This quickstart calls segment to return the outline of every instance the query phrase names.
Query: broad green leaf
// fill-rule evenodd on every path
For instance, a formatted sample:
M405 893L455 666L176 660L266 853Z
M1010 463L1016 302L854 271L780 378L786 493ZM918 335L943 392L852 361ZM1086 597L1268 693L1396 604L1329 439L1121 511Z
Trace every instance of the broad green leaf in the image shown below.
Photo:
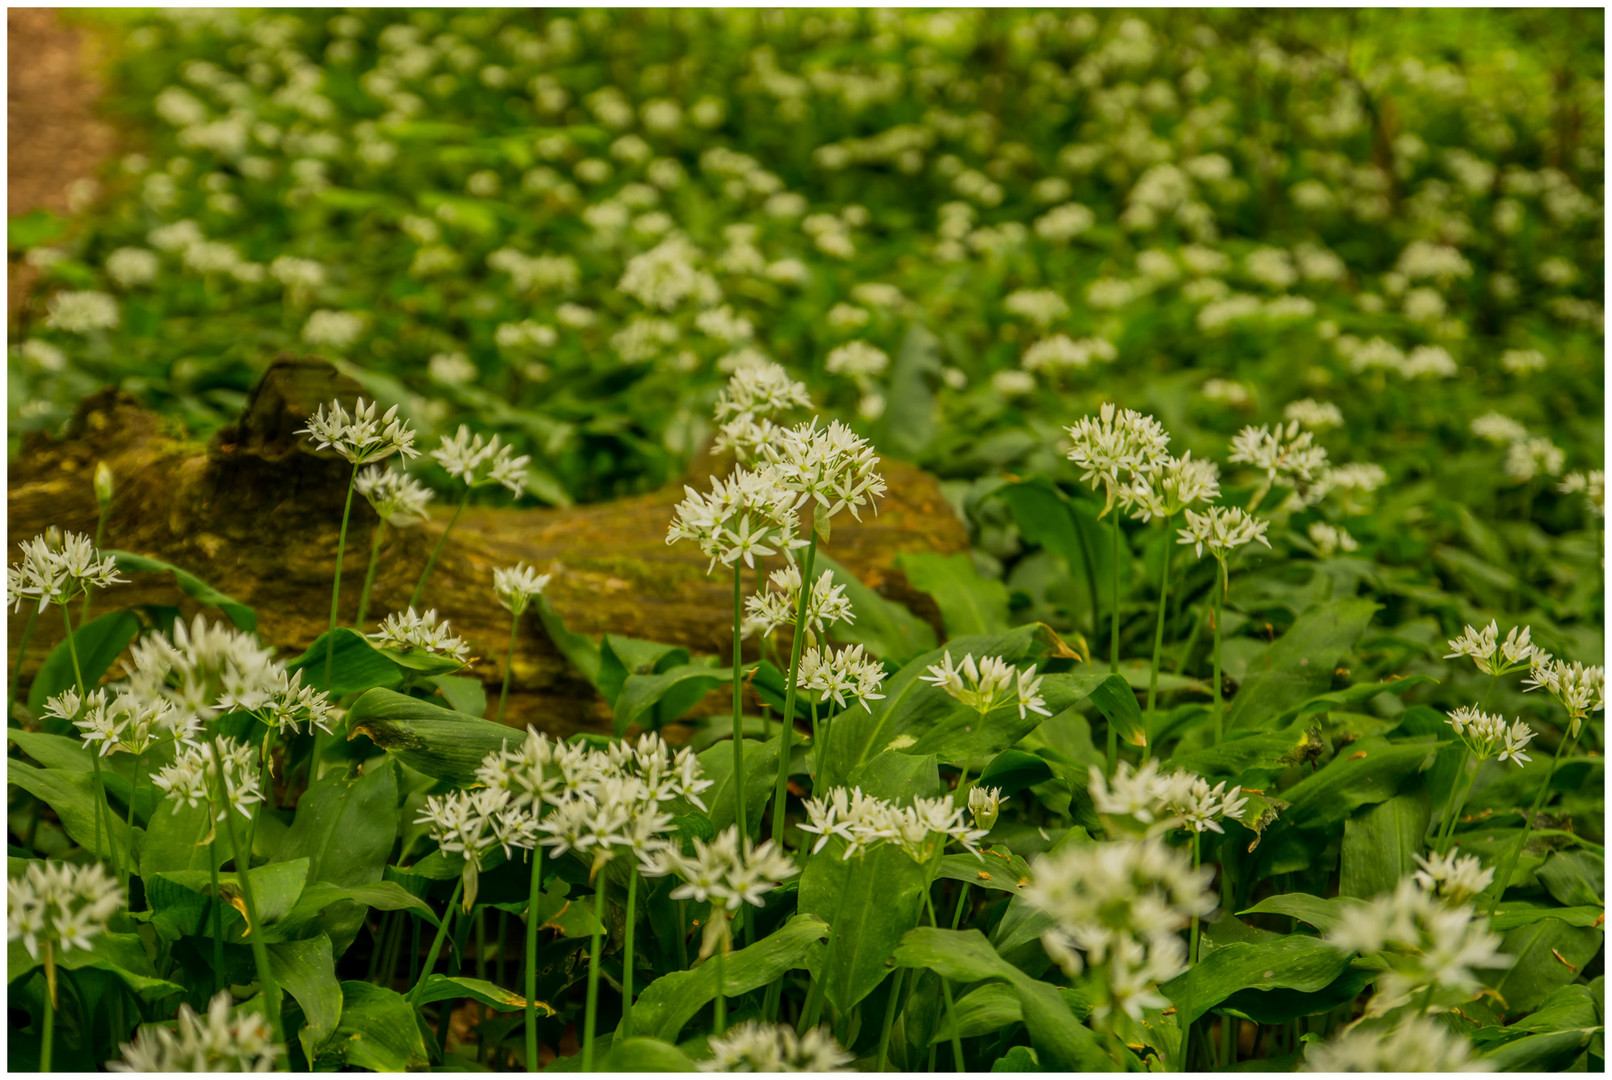
M297 1035L308 1058L312 1061L317 1047L331 1036L343 1014L343 985L337 980L331 941L322 934L316 937L297 941L274 943L267 946L270 969L281 989L295 999L302 1009L307 1024Z
M847 781L847 786L860 788L868 795L909 806L913 799L919 797L932 798L938 796L942 790L936 758L932 755L887 750L853 770Z
M644 675L628 675L616 700L613 712L615 736L622 737L632 724L655 718L666 721L675 719L698 702L706 693L732 678L732 668L718 668L708 661L677 666L663 673Z
M467 676L439 675L427 680L435 685L454 711L482 718L487 711L487 698L485 686L478 678Z
M606 633L602 638L599 648L600 666L598 688L613 708L628 677L632 675L651 675L689 663L691 656L686 648Z
M982 860L968 853L942 856L936 877L961 881L983 888L1017 895L1030 874L1029 865L1023 858L1008 851L1005 847L995 845L981 848Z
M33 210L25 214L8 216L7 246L15 250L25 250L39 246L62 235L67 230L67 221L44 210Z
M375 759L358 775L331 773L315 781L299 799L295 816L278 852L279 860L308 859L306 880L342 886L369 886L380 882L398 829L396 774L385 759Z
M73 772L94 772L94 753L77 737L29 731L13 727L6 730L7 739L18 746L26 755L45 768ZM103 758L103 777L110 779L104 772L111 764ZM123 794L127 793L126 781ZM120 775L117 780L124 781Z
M834 583L843 586L857 616L855 622L836 625L830 632L834 640L844 644L862 644L873 657L898 663L936 646L937 639L933 629L903 606L881 596L820 550L815 557L814 576L820 576L823 570L832 571Z
M212 890L211 874L204 870L175 870L151 875L147 881L149 901L160 922L183 933L192 933L213 925L210 917ZM292 910L305 885L308 868L306 858L292 861L274 862L252 868L249 873L259 919L265 927L270 927ZM224 901L220 908L226 940L233 943L249 942L245 903L237 872L219 874L219 892ZM265 930L265 941L274 935Z
M1431 814L1430 801L1425 788L1418 786L1413 790L1372 806L1364 807L1345 821L1341 853L1340 895L1368 899L1394 890L1400 880L1416 872L1415 856L1421 852Z
M955 1010L959 1035L963 1038L999 1033L1022 1020L1022 1011L1018 993L1010 984L989 980L955 999ZM949 1041L953 1029L944 1015L932 1041L937 1044Z
M72 647L76 649L79 668L86 690L93 690L112 665L140 632L140 620L130 611L122 610L97 617L74 629ZM65 637L47 656L31 684L27 700L29 708L36 716L41 713L48 699L78 685L78 679L73 666L73 655ZM45 612L40 617L44 619L54 612Z
M305 936L308 929L315 926L328 930L320 921L331 909L351 915L355 912L361 917L371 908L381 911L409 910L418 915L430 924L436 925L436 917L430 906L395 882L385 881L359 885L350 884L342 885L323 881L306 884L293 907L268 929L275 941Z
M1336 825L1358 808L1393 798L1405 777L1423 767L1437 751L1437 746L1428 742L1391 743L1384 739L1372 738L1353 743L1323 767L1281 794L1290 804L1276 825L1318 830Z
M1117 523L1117 513L1107 522L1100 523L1096 516L1100 508L1084 501L1077 502L1066 498L1049 480L1039 478L1024 482L1004 485L996 493L1008 506L1026 542L1037 545L1060 556L1067 566L1071 581L1089 605L1094 584L1102 612L1112 612L1113 529Z
M948 763L961 764L997 754L1038 728L1045 718L1027 710L1022 717L1012 704L992 710L982 721L978 713L945 695L927 717L927 728L912 725L906 733L915 740L906 751L917 754L933 754ZM1117 724L1126 741L1138 745L1142 737L1142 716L1131 689L1117 676L1106 674L1053 674L1042 676L1041 692L1048 712L1055 716L1089 698L1096 702L1110 721Z
M1487 1030L1506 1040L1482 1053L1481 1058L1497 1071L1543 1073L1559 1072L1568 1069L1602 1029L1601 1002L1591 988L1581 985L1567 985L1554 990L1531 1015L1505 1029L1484 1029L1474 1034L1475 1042Z
M1604 903L1605 875L1604 858L1587 850L1556 851L1538 870L1539 880L1556 900L1567 906L1599 905Z
M1013 1046L1007 1053L992 1064L990 1072L1025 1072L1040 1073L1044 1071L1033 1048L1024 1046Z
M1524 901L1503 901L1498 906L1491 923L1492 930L1505 931L1546 919L1554 918L1576 927L1599 927L1604 920L1604 907L1600 905L1567 907L1543 906Z
M350 629L338 627L333 635L321 634L304 654L287 662L288 673L302 672L304 684L327 691L337 699L379 687L388 688L401 685L405 674L394 659L376 647L364 636ZM326 653L328 641L334 641L334 650L330 665L331 677L329 686L325 685Z
M1533 1010L1554 990L1576 980L1585 967L1601 949L1604 935L1600 928L1572 926L1560 919L1551 917L1506 932L1500 952L1516 960L1493 985L1504 1001L1508 1013L1515 1014Z
M349 735L363 734L411 768L425 774L463 786L474 782L477 770L486 754L521 736L509 727L450 710L381 687L364 692L346 713Z
M920 323L912 322L891 364L887 395L888 405L882 419L882 437L876 441L882 450L909 461L916 461L933 440L938 424L932 387L942 372L939 344L933 333Z
M826 1000L843 1014L860 1002L889 974L888 961L905 933L918 925L927 879L926 871L895 844L885 844L847 859L843 858L844 842L836 839L808 858L800 879L799 910L825 920L831 929L827 949L812 972L821 983Z
M828 926L816 916L798 913L776 931L751 946L729 953L724 963L724 989L730 998L768 985L790 970L802 967L809 950L828 935ZM717 984L714 962L707 960L690 970L667 973L645 987L633 1009L634 1031L643 1036L675 1042L684 1025L716 996Z
M997 755L983 771L978 782L980 788L999 788L1005 796L1053 778L1053 769L1044 758L1021 750L1009 749Z
M1009 626L1009 607L1007 590L1000 581L982 577L967 553L945 556L932 552L902 553L897 560L912 587L933 597L940 611L949 637L1000 632Z
M1282 915L1298 919L1324 932L1333 929L1342 919L1347 908L1359 904L1360 900L1349 897L1326 899L1303 893L1284 893L1271 896L1240 912L1239 917L1254 914Z
M1302 1017L1324 1014L1356 1000L1377 973L1355 961L1338 978L1318 991L1308 992L1285 988L1266 990L1249 989L1233 993L1220 1003L1216 1011L1264 1024L1280 1024Z
M415 1010L402 995L392 990L357 981L346 981L340 984L342 1010L336 1030L318 1046L311 1057L321 1070L347 1068L383 1072L398 1072L425 1068L428 1064L428 1055L416 1018Z
M502 1012L524 1010L526 1001L520 994L501 988L486 980L466 977L451 977L433 972L427 979L418 999L418 1004L469 998ZM554 1010L546 1003L539 1001L534 1004L540 1016L554 1016Z
M609 1052L599 1066L600 1071L612 1073L644 1073L665 1072L692 1073L698 1071L698 1065L683 1050L668 1042L654 1038L635 1037L618 1041L612 1041Z
M554 610L546 596L538 595L532 605L545 631L556 647L596 689L600 686L601 666L601 648L583 635L567 630L561 618Z
M1279 732L1231 735L1216 745L1199 750L1172 756L1171 765L1175 768L1191 772L1210 780L1243 778L1251 773L1274 774L1310 759L1324 748L1318 732L1300 722Z
M49 806L56 814L68 836L76 843L102 860L110 857L110 846L115 846L121 859L128 850L126 823L104 802L98 844L95 809L97 797L92 773L51 769L39 769L12 758L7 764L7 780Z
M1249 662L1246 675L1226 714L1226 731L1253 730L1269 725L1287 709L1293 708L1329 689L1334 670L1359 638L1378 606L1366 599L1349 598L1330 601L1303 611L1284 635Z
M138 863L142 877L169 871L206 870L213 847L206 842L214 827L211 811L207 804L192 806L178 799L166 798L154 809L138 848ZM227 840L219 846L219 859L227 857Z
M119 550L104 550L103 554L115 557L119 571L132 572L170 573L185 594L203 604L219 608L238 629L250 632L256 629L256 613L251 607L239 602L204 582L191 573L164 561Z
M735 799L733 787L734 750L731 739L713 745L697 755L704 776L714 782L712 786L700 795L708 810L708 816L715 831L720 832L735 823ZM743 740L745 793L745 820L753 827L775 787L780 745L778 738L763 743L752 739Z
M1309 992L1323 990L1349 968L1350 955L1318 939L1300 935L1289 935L1273 941L1254 944L1233 942L1210 951L1195 966L1159 987L1192 1022L1234 993L1246 990L1293 989Z
M154 1003L186 991L183 985L159 978L138 934L108 931L94 936L88 947L58 953L57 966L70 971L97 970L104 971L119 979L144 1001ZM8 943L7 981L13 985L41 965L27 953L21 939L14 939Z

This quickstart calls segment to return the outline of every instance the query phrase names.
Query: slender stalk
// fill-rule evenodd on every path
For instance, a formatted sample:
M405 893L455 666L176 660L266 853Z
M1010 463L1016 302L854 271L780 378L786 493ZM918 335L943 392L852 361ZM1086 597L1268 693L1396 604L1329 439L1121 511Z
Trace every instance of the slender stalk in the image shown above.
M386 523L383 519L378 521L373 534L371 552L362 589L356 624L360 629L365 626L373 583L378 569L378 556Z
M16 663L12 672L8 691L7 714L8 721L13 712L24 659L39 612L39 608L34 608L30 613L21 636Z
M1565 733L1552 759L1544 781L1537 793L1525 823L1523 832L1509 852L1500 872L1496 877L1495 893L1486 917L1492 919L1509 881L1510 876L1532 830L1535 819L1547 794L1562 753L1573 739Z
M49 1073L52 1069L55 1013L57 1000L56 987L57 978L54 951L54 942L47 941L44 945L44 963L47 985L47 1001L42 1026L42 1033L40 1071Z
M1168 588L1173 547L1167 545L1164 553L1153 654L1151 663L1145 725L1146 742L1143 748L1143 760L1151 756L1154 733L1155 707L1167 606Z
M102 546L105 524L111 502L107 502L100 507L94 541L94 548L98 554ZM80 626L84 625L89 619L91 608L93 589L86 588L80 612Z
M888 1057L888 1046L906 972L905 968L897 970L894 976L881 1027L881 1032L877 1055L876 1073L885 1071Z
M417 1005L427 980L433 972L445 941L463 888L463 880L462 875L457 881L428 953L426 961L408 996L411 1005Z
M209 869L211 890L207 915L209 920L213 944L213 988L215 994L223 989L222 897L219 881L218 868L221 861L218 845L218 839L215 828L214 837L209 846Z
M327 646L324 676L324 688L330 687L333 666L334 646L333 636L337 621L339 605L339 594L345 543L357 473L359 466L355 463L352 470L347 491L338 543L338 549L334 573L330 613L327 631Z
M272 742L275 732L274 727L266 727L261 749L260 786L264 801L253 814L248 830L246 856L249 861L255 848L255 839L259 820L264 812L272 805L273 799L272 774Z
M966 1071L960 1037L960 1030L956 1016L955 1007L949 981L942 976L940 981L950 1033L950 1041L954 1056L956 1071L960 1073ZM931 921L931 925L938 928L932 897L926 888L925 899Z
M595 921L592 933L587 988L584 1034L582 1071L587 1072L593 1071L594 1047L597 1012L601 936L604 914L605 879L599 877L595 893Z
M715 963L717 990L714 1002L714 1034L721 1035L726 1032L726 1007L724 957L726 950L726 941L718 944L715 955ZM719 913L713 913L713 917L724 917Z
M249 872L250 854L242 854L228 798L228 791L222 760L218 750L216 732L208 731L221 807L225 808L224 817L226 830L235 861L249 928L250 944L264 1001L265 1010L275 1039L285 1051L284 1061L290 1062L289 1048L286 1044L281 1021L280 992L271 969L256 906Z
M512 673L513 658L519 624L519 615L512 615L510 633L504 674L495 719L501 724L503 716Z
M813 581L812 576L818 539L814 524L811 534L802 573L802 585L798 601L780 736L780 754L772 818L772 838L781 848L783 844L783 832L790 750L790 739L793 727L799 665L805 636L805 619Z
M966 882L959 882L959 888L957 901L951 923L951 929L955 930L959 927L962 914L965 908L970 885ZM967 806L968 770L965 766L955 790L958 800L965 807ZM981 723L983 727L984 716L981 715Z
M445 543L448 535L467 505L472 490L468 487L435 546L409 601L409 607L415 607L418 603Z
M1469 748L1463 750L1456 783L1446 810L1446 817L1437 833L1435 849L1440 855L1446 853L1453 838L1453 831L1465 802L1475 782L1476 773L1482 769L1482 762L1478 761L1476 769L1468 770L1472 755Z
M1118 513L1111 520L1113 536L1113 556L1111 570L1112 595L1111 600L1111 630L1110 673L1117 673L1119 658L1119 573L1122 533ZM1112 762L1110 768L1112 772Z
M106 801L103 771L101 765L101 755L94 751L92 758L96 805L95 810L95 831L96 857L105 859L111 865L114 875L121 879L120 861L115 850L110 822L112 816L110 807ZM105 849L101 848L102 840L103 817L105 820Z
M735 820L741 837L749 838L745 814L744 798L745 786L744 751L742 729L741 635L742 596L741 567L735 559L734 570L734 627L732 673L733 702L732 721L733 765L735 800Z
M537 845L533 847L531 878L526 924L524 960L524 1018L526 1062L528 1072L537 1068L537 1036L535 1006L536 984L536 946L540 929L539 912L542 870L542 846Z
M819 703L814 700L810 704L812 732L812 755L814 762L811 770L810 777L813 782L815 794L817 779L822 767L822 748L820 736L819 717Z
M1214 714L1215 720L1215 742L1217 746L1225 737L1224 722L1224 707L1222 683L1222 651L1224 608L1229 583L1224 562L1221 566L1221 575L1214 614L1213 669Z
M1191 917L1190 930L1189 963L1194 966L1198 963L1200 939L1200 924L1199 917L1196 913ZM1201 833L1194 831L1192 842L1192 848L1193 868L1195 872L1199 869L1201 857Z
M798 1032L803 1034L812 1028L816 1027L820 1018L823 999L823 994L820 982L814 979L810 984L797 1029Z
M127 859L121 884L124 890L125 897L129 897L129 880L134 871L135 858L133 848L135 817L135 804L145 756L143 751L137 755L132 776L126 827L127 849Z
M634 866L629 868L624 945L623 988L623 1013L621 1029L625 1039L632 1036L632 1013L634 986L634 960L635 908L638 875Z

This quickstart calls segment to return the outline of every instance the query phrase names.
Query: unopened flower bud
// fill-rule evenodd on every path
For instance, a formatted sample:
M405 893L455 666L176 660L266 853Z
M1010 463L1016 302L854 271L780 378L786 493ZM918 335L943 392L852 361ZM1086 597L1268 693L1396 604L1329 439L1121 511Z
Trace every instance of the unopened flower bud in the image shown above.
M55 553L60 553L64 546L64 534L59 526L51 525L45 531L44 536L45 544L48 550Z
M99 507L104 511L112 501L114 486L114 479L112 471L104 461L98 461L94 476L94 490Z
M1000 795L1000 789L976 787L970 790L968 803L976 826L988 832L994 825L998 818L1003 800Z

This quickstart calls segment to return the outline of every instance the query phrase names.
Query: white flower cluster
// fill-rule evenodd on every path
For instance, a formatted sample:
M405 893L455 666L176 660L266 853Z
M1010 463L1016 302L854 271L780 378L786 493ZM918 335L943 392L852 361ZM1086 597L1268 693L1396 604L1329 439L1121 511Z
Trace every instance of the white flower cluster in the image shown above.
M737 365L724 390L720 393L714 408L714 416L720 428L714 443L715 452L722 453L732 451L738 464L751 465L756 462L762 446L772 441L779 429L774 423L774 418L792 409L810 407L810 398L805 386L791 378L783 367L756 354L756 362Z
M160 770L152 779L152 784L174 799L173 811L177 813L182 802L193 808L210 803L216 811L216 820L223 821L229 808L237 809L244 817L250 818L249 807L263 801L263 796L255 767L254 749L250 744L225 736L215 736L216 741L180 745L174 761ZM216 780L215 759L222 762L225 788L221 801L213 784Z
M1067 458L1082 469L1081 480L1095 487L1102 483L1106 492L1105 515L1110 511L1132 475L1168 457L1169 436L1155 418L1129 409L1119 410L1113 403L1103 403L1097 417L1087 416L1065 430L1072 442Z
M462 662L468 661L470 645L461 638L451 633L449 620L438 618L435 608L419 614L411 605L406 612L390 614L380 625L379 630L367 636L379 646L405 651L416 649L453 658Z
M1184 969L1188 953L1179 933L1188 927L1193 916L1208 916L1217 906L1209 887L1214 871L1192 868L1187 857L1156 838L1073 845L1041 857L1032 867L1031 880L1022 893L1026 901L1050 915L1055 924L1041 936L1048 955L1072 978L1088 966L1103 970L1109 1000L1101 1009L1118 1008L1139 1021L1145 1008L1164 1008L1168 1003L1156 987Z
M429 796L415 823L428 825L430 836L444 853L455 854L479 869L484 855L495 847L501 847L506 857L510 857L512 846L531 849L536 843L536 820L516 805L509 788L489 788L458 790L441 795Z
M837 420L820 429L815 419L778 431L776 439L760 448L776 469L778 483L796 496L795 510L815 502L815 518L819 532L844 508L860 521L859 509L886 493L885 479L876 471L879 461L870 444Z
M538 574L524 563L519 563L512 567L494 569L494 590L500 604L516 616L522 615L532 599L543 594L552 577L551 573Z
M1412 876L1421 889L1448 903L1458 905L1482 893L1493 882L1495 871L1483 867L1479 857L1450 852L1443 855L1432 854L1426 857L1419 854L1412 855L1420 868Z
M1503 716L1484 713L1469 707L1459 707L1448 714L1447 722L1479 761L1496 756L1500 762L1511 761L1521 768L1531 757L1523 751L1535 737L1535 731L1519 719L1508 724Z
M1119 491L1118 498L1121 506L1144 523L1157 518L1169 519L1195 503L1211 503L1220 494L1218 465L1208 460L1194 460L1189 451L1181 457L1168 456L1143 465Z
M428 519L428 508L434 493L400 470L388 469L377 466L370 466L360 471L354 482L355 490L368 502L383 522L394 527L404 527Z
M866 710L868 701L881 699L885 696L879 692L885 677L885 668L879 661L865 656L863 646L858 644L834 651L825 646L814 646L803 649L800 659L797 681L799 688L819 693L817 704L825 704L831 700L841 709L847 708L847 696L856 699Z
M1334 404L1327 402L1319 402L1311 397L1290 402L1284 409L1284 418L1291 422L1296 422L1306 428L1313 430L1343 426L1344 419L1340 409Z
M915 862L926 865L937 851L953 840L978 856L977 843L988 830L972 827L963 820L964 809L954 804L950 798L915 798L907 808L863 793L860 787L849 790L838 786L822 797L808 799L804 805L809 822L800 829L820 837L811 852L820 852L834 836L845 842L844 860L887 842L895 843Z
M530 460L529 455L515 455L512 447L503 444L496 434L488 441L478 434L472 435L467 425L461 425L454 436L443 439L431 455L449 475L464 482L471 489L490 484L501 484L518 497L524 490L524 471Z
M1061 333L1035 342L1026 349L1021 359L1021 365L1025 371L1048 371L1052 372L1085 369L1094 361L1109 362L1117 358L1117 348L1104 338L1072 339Z
M831 374L838 374L859 379L881 376L889 365L889 356L882 350L863 341L854 341L833 349L825 358L825 370Z
M20 940L31 958L39 961L42 946L59 946L59 953L90 948L94 938L105 931L109 920L124 904L123 891L99 863L79 865L30 859L20 877L9 878L7 892L8 920L8 941ZM12 971L13 979L23 973Z
M1229 462L1247 464L1264 475L1268 483L1279 482L1301 488L1314 482L1326 469L1327 451L1314 443L1314 435L1297 420L1291 420L1275 428L1248 426L1239 431L1230 444Z
M928 665L928 673L919 678L943 689L952 697L984 717L998 707L1016 706L1022 720L1030 710L1044 716L1051 715L1039 693L1042 679L1035 676L1036 666L1020 671L1002 657L982 656L977 665L971 653L959 664L954 664L947 649L940 664Z
M999 816L1001 804L1010 800L1002 796L999 788L976 787L969 789L968 807L977 828L986 833L993 827Z
M97 688L81 698L77 691L70 689L47 700L43 712L45 716L71 723L80 729L82 740L104 758L117 750L140 755L155 742L188 740L200 727L193 713L178 709L167 699L128 694L115 695L104 688Z
M102 588L128 580L118 575L115 558L101 554L86 534L67 533L58 539L52 531L19 544L22 554L21 562L8 566L7 585L7 606L19 611L25 601L37 600L39 612L52 602L65 605L84 596L93 588Z
M1331 1042L1312 1042L1307 1046L1301 1071L1327 1073L1489 1072L1494 1068L1490 1063L1473 1059L1472 1042L1438 1021L1420 1016L1406 1016L1389 1028L1362 1025L1352 1027Z
M667 536L667 544L692 539L710 559L708 574L718 562L731 567L740 559L753 568L755 558L807 545L796 534L796 494L783 483L779 469L768 464L755 469L737 465L727 479L713 478L710 494L703 494L685 484L686 498L677 505Z
M1581 663L1556 659L1536 647L1525 689L1530 690L1543 688L1567 710L1571 721L1570 737L1576 737L1583 721L1592 712L1605 711L1605 670L1603 666L1588 666Z
M796 619L801 587L801 570L796 564L791 563L769 574L770 589L746 597L744 631L745 637L758 632L767 637L783 626L792 626ZM807 602L804 625L809 633L808 641L814 641L828 627L840 622L851 623L856 619L843 585L834 583L833 571L825 570L815 581Z
M1248 803L1239 786L1227 791L1225 780L1211 788L1205 779L1184 770L1162 773L1158 760L1150 760L1137 769L1125 761L1119 762L1111 779L1094 767L1090 769L1088 789L1097 813L1134 818L1138 822L1161 829L1180 827L1199 833L1209 830L1223 833L1221 820L1238 820Z
M47 326L71 333L85 335L101 330L116 329L120 324L120 313L116 300L105 292L91 291L60 291L50 298L46 320Z
M1265 534L1269 524L1265 519L1259 518L1238 507L1211 505L1201 514L1189 508L1184 511L1186 528L1179 530L1179 544L1194 546L1196 554L1201 557L1206 547L1216 559L1224 563L1229 552L1256 540L1269 548L1270 544Z
M141 1027L134 1042L120 1045L122 1059L108 1064L108 1071L143 1073L200 1072L273 1072L283 1051L264 1017L255 1011L242 1010L231 1016L231 996L222 990L211 999L205 1019L199 1017L188 1004L180 1004L175 1028L154 1024Z
M252 700L289 688L284 669L253 635L223 623L210 622L199 614L189 624L177 619L170 635L155 632L138 640L130 649L127 680L116 687L120 692L147 699L164 698L203 721L237 707L234 702Z
M800 1035L789 1025L748 1021L710 1039L711 1058L699 1063L700 1071L763 1073L796 1072L846 1072L854 1056L844 1050L825 1028L813 1028Z
M1512 627L1503 642L1499 641L1497 621L1492 620L1487 626L1480 630L1468 625L1460 636L1447 642L1452 651L1445 659L1469 656L1481 672L1496 676L1533 666L1536 654L1548 660L1550 656L1531 643L1531 626Z
M380 416L376 416L377 404L358 398L353 414L349 414L338 400L326 406L320 406L308 420L308 426L296 433L309 435L319 451L331 447L351 464L360 465L377 462L397 453L406 458L418 456L419 451L413 447L415 432L406 422L396 418L397 406L393 406Z
M1375 1016L1410 1001L1429 988L1448 991L1463 1001L1483 985L1475 971L1505 967L1513 959L1498 952L1502 940L1477 919L1473 907L1448 904L1421 886L1414 877L1405 877L1391 893L1383 893L1373 900L1346 908L1338 923L1323 935L1338 950L1366 954L1387 952L1393 959L1387 971L1379 977L1366 1014Z
M628 261L617 288L647 307L669 312L689 300L703 307L715 306L721 299L721 288L710 275L696 266L701 253L684 237L674 234L652 249L635 256Z
M1323 521L1315 521L1308 527L1307 534L1322 558L1329 558L1339 551L1348 552L1358 550L1359 545L1355 538L1343 528Z
M671 845L662 846L649 856L649 862L659 875L674 874L684 881L670 892L671 899L691 899L697 902L709 902L715 907L737 912L745 903L762 907L765 895L798 872L793 860L769 839L756 846L747 838L741 839L737 826L730 826L709 842L697 837L693 839L693 853L685 856L680 849Z
M1591 509L1597 517L1605 518L1605 475L1604 470L1597 469L1586 472L1575 472L1567 474L1558 486L1558 490L1565 494L1584 493Z

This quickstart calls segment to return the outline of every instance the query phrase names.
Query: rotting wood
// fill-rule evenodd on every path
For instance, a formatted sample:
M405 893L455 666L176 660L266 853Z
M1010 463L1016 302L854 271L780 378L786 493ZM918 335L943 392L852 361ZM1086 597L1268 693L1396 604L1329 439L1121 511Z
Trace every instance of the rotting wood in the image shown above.
M50 526L93 534L98 514L91 483L97 461L106 461L117 481L103 545L172 562L257 610L261 637L284 657L301 653L325 628L348 465L332 452L316 453L295 432L318 405L338 397L351 406L360 389L321 360L281 357L268 370L237 422L204 445L123 394L107 390L82 402L63 439L29 435L9 472L10 562L20 557L16 546ZM731 575L706 573L706 561L691 544L666 545L666 532L682 483L643 496L565 509L468 508L453 530L424 597L473 647L474 669L494 699L503 673L510 617L492 596L493 569L523 561L554 574L548 596L569 629L596 636L605 631L688 647L695 654L731 655ZM967 550L966 531L930 476L900 462L883 462L890 495L859 524L847 516L837 519L828 553L868 585L938 625L932 601L912 591L894 561L901 551L931 550L946 554ZM529 610L517 641L506 723L533 724L556 734L608 725L609 710L590 685L561 656ZM370 606L372 624L405 604L452 508L439 505L431 522L406 530L387 529ZM133 574L129 582L96 595L96 612L149 604L178 605L187 617L204 609L179 592L167 575ZM376 518L360 496L354 502L342 583L342 624L354 620ZM25 685L62 634L56 619L40 619L23 668ZM686 480L702 485L715 462L703 459ZM8 615L13 643L26 622L26 611Z

